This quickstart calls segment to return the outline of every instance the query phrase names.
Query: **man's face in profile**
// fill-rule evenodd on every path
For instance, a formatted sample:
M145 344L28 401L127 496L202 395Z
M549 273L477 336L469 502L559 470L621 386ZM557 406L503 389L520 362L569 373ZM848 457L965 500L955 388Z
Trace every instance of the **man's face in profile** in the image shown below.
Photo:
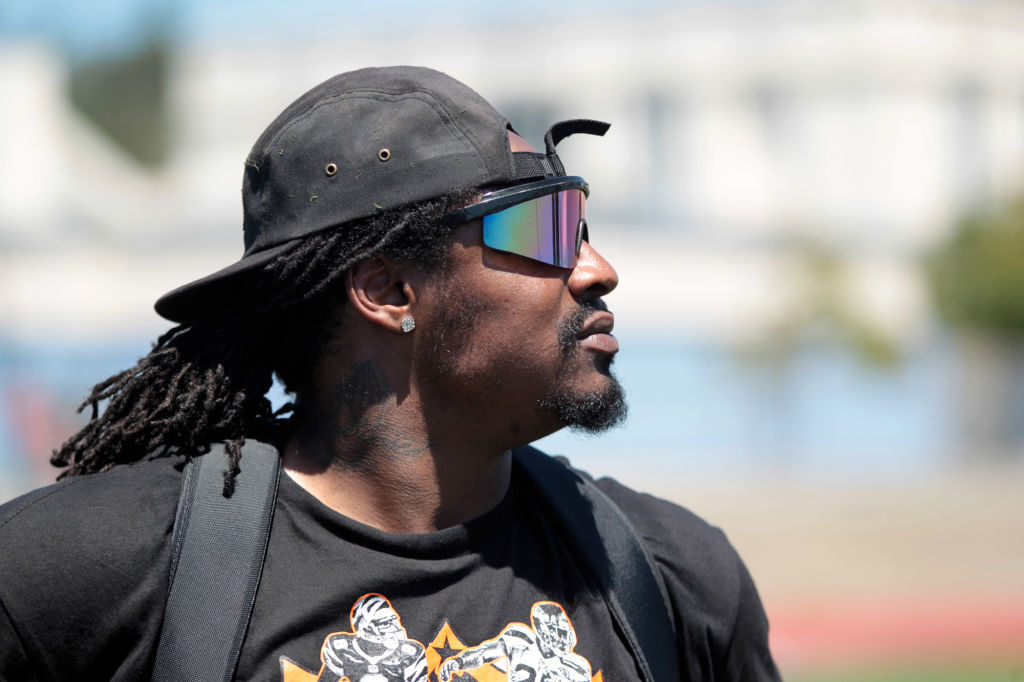
M610 333L614 320L601 298L618 284L615 270L586 242L582 245L579 263L572 269L557 267L515 254L495 250L483 244L480 220L457 227L450 260L432 288L431 318L421 328L430 338L418 360L429 369L435 388L473 406L491 405L493 419L507 418L511 429L520 428L531 441L567 425L597 432L621 422L626 410L623 389L610 370L619 343Z

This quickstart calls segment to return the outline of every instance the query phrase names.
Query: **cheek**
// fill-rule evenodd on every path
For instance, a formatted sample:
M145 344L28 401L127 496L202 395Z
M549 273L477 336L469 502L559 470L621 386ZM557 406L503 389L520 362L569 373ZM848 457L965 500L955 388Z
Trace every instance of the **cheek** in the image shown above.
M532 373L558 360L558 332L561 320L558 296L521 282L511 282L497 290L481 291L479 286L471 287L454 281L434 310L429 325L424 329L422 349L428 357L421 357L429 366L434 365L437 379L455 378L468 383L485 376L489 382L530 382Z
M513 335L509 342L523 344L547 332L554 334L564 313L562 297L564 288L556 281L514 273L500 272L491 272L486 281L454 282L446 297L449 309L462 308L471 311L474 325L469 331L483 340L500 343L502 339L487 339L484 329L506 336Z
M492 298L477 320L477 326L474 330L475 343L482 356L498 354L502 357L513 357L525 365L544 364L555 360L559 352L559 333L564 315L558 297L532 287L523 287L522 291L509 291L503 296Z

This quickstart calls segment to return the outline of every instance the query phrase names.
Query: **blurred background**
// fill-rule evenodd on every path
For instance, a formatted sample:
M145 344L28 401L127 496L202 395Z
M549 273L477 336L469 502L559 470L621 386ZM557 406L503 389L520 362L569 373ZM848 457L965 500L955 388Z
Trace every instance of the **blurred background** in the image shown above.
M452 0L383 2L234 0L3 0L0 11L0 502L53 479L48 454L84 421L74 410L94 383L132 364L167 326L151 309L159 294L234 261L241 254L240 184L244 157L264 126L301 92L333 74L364 66L415 62L445 71L476 88L538 146L552 121L586 116L614 123L605 139L575 136L559 146L568 170L588 177L593 244L618 268L622 284L609 299L622 347L616 366L632 402L627 426L597 439L556 433L541 446L568 455L577 466L680 502L725 530L748 562L769 612L776 659L789 680L1024 680L1024 3L999 0L689 0L521 2L509 5Z

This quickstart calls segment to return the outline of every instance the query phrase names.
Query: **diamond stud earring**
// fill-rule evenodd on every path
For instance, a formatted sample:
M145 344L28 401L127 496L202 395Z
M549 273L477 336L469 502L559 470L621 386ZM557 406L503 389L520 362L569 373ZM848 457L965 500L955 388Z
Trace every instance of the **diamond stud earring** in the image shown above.
M415 329L415 322L413 316L407 316L401 320L401 328L404 333L409 333Z

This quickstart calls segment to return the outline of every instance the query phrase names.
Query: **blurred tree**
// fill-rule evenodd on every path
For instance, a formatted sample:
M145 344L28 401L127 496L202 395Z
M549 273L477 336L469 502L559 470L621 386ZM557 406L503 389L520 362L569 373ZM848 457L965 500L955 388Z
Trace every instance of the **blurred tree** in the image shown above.
M781 318L776 320L758 340L743 349L743 355L756 363L785 368L806 343L818 341L845 348L869 366L885 368L897 365L901 359L901 349L895 340L868 317L850 294L845 280L843 256L834 249L818 242L805 240L795 244L793 261L800 289L793 294L794 303Z
M146 166L157 167L166 159L169 143L169 129L167 109L167 91L170 50L165 39L154 35L130 52L111 56L89 57L78 60L71 67L69 81L69 96L72 104L104 131L121 147L133 157Z
M816 345L843 348L869 367L885 369L895 367L902 359L902 349L895 339L864 313L848 284L846 259L837 249L813 239L801 239L791 245L791 277L786 278L792 288L788 292L780 291L790 302L781 315L765 327L759 335L737 349L740 357L756 368L759 379L764 421L754 426L766 450L771 453L777 465L785 466L790 463L794 440L792 426L794 422L791 374L798 356Z
M959 221L950 238L925 260L925 268L937 311L943 320L954 329L959 358L956 395L961 436L967 453L975 457L1010 457L1020 454L1024 436L1024 195L1002 205L971 213Z
M951 238L929 257L926 263L928 278L939 314L953 327L980 330L1003 336L1019 337L1024 335L1024 195L1001 207L971 214L959 222Z

